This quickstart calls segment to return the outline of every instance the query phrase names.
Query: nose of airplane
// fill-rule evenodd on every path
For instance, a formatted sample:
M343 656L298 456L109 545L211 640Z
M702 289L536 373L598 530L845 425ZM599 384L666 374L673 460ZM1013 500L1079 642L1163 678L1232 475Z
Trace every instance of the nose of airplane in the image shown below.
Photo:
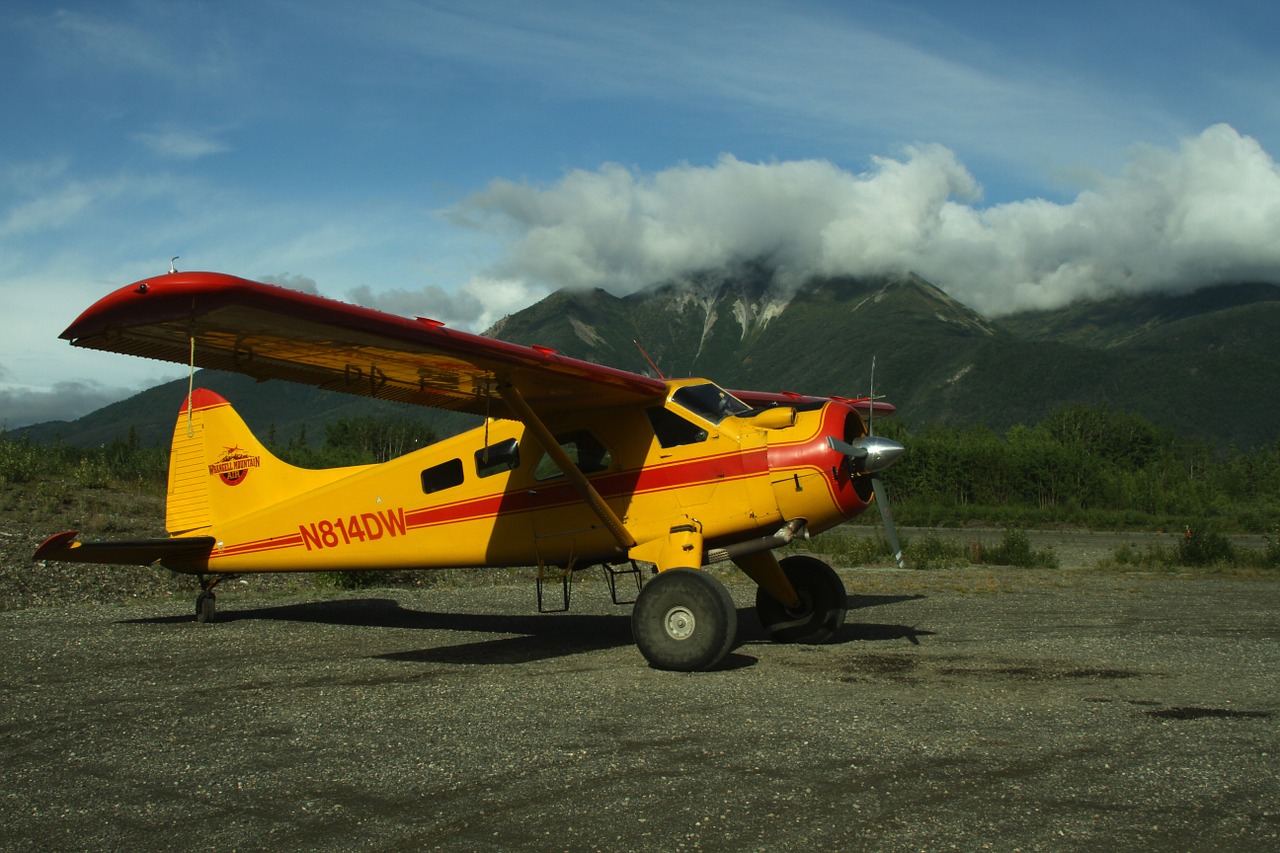
M905 451L905 446L895 441L880 436L866 435L850 443L829 436L827 442L830 447L847 458L851 473L869 474L876 501L879 506L885 526L885 533L899 568L904 568L905 564L900 543L897 537L887 495L881 482L875 474L893 464Z
M895 441L879 436L869 435L858 439L850 444L828 436L828 443L831 448L847 456L857 471L867 473L875 473L883 470L893 464L905 451L905 446Z
M867 436L854 442L855 446L861 445L867 451L863 464L863 470L869 473L874 473L883 470L893 464L905 451L905 447L898 442L886 438L875 436Z

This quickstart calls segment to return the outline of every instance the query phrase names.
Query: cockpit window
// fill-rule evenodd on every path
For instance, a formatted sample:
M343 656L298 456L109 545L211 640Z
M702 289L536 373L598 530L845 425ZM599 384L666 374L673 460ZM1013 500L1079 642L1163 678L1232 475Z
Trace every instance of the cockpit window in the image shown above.
M645 410L661 447L668 448L701 442L709 437L706 429L662 407L653 407Z
M682 387L674 393L672 400L689 411L715 424L719 424L725 417L743 415L750 412L750 407L713 383Z

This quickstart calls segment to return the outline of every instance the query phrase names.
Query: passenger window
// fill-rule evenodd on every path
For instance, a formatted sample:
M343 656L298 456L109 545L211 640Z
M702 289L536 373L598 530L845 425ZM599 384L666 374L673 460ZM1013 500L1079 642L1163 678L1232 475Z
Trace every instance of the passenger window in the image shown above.
M580 430L556 436L556 440L583 475L608 470L612 464L611 452L587 430ZM544 455L537 465L534 475L536 480L548 480L564 475L549 455Z
M707 430L662 407L652 407L646 412L661 447L667 448L696 443L706 440L708 436Z
M461 459L456 458L421 471L421 478L422 489L424 493L430 494L461 485L464 481L463 465Z
M491 476L515 469L519 466L519 449L517 439L512 438L487 447L475 453L475 464L477 475L482 478Z

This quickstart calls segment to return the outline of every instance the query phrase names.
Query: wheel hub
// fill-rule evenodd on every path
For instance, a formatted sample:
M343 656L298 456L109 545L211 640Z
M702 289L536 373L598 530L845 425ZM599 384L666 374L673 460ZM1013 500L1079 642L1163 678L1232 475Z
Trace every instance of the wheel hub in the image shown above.
M785 611L790 618L798 620L806 618L812 615L814 611L813 601L811 593L805 589L797 589L799 601L795 607L785 607Z
M692 611L686 607L678 605L669 609L663 621L663 625L668 636L675 640L685 640L692 636L696 627L696 620Z

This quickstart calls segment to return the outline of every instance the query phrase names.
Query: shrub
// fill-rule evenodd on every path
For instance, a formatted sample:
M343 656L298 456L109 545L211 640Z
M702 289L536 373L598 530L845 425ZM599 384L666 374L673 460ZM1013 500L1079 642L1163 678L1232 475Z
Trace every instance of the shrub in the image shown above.
M1178 543L1178 558L1181 564L1189 566L1234 565L1236 556L1234 546L1230 539L1215 526L1206 524L1198 527L1188 527L1186 534Z
M1034 550L1029 537L1024 531L1005 529L999 545L982 551L979 560L985 564L1007 565L1028 568L1036 567L1045 568L1054 568L1058 566L1058 560L1052 549Z
M953 540L937 536L931 531L918 539L904 544L904 556L909 567L915 569L940 569L953 568L966 564L968 561L964 546Z
M340 590L353 590L364 589L384 584L386 580L384 572L362 571L335 571L319 573L316 579L317 585L322 588L330 588Z
M1154 543L1149 543L1140 548L1132 543L1123 543L1114 553L1113 558L1120 567L1148 570L1165 570L1173 568L1176 562L1173 549Z
M19 484L31 482L44 470L45 465L43 448L33 446L26 438L16 441L0 434L0 483L11 484Z

